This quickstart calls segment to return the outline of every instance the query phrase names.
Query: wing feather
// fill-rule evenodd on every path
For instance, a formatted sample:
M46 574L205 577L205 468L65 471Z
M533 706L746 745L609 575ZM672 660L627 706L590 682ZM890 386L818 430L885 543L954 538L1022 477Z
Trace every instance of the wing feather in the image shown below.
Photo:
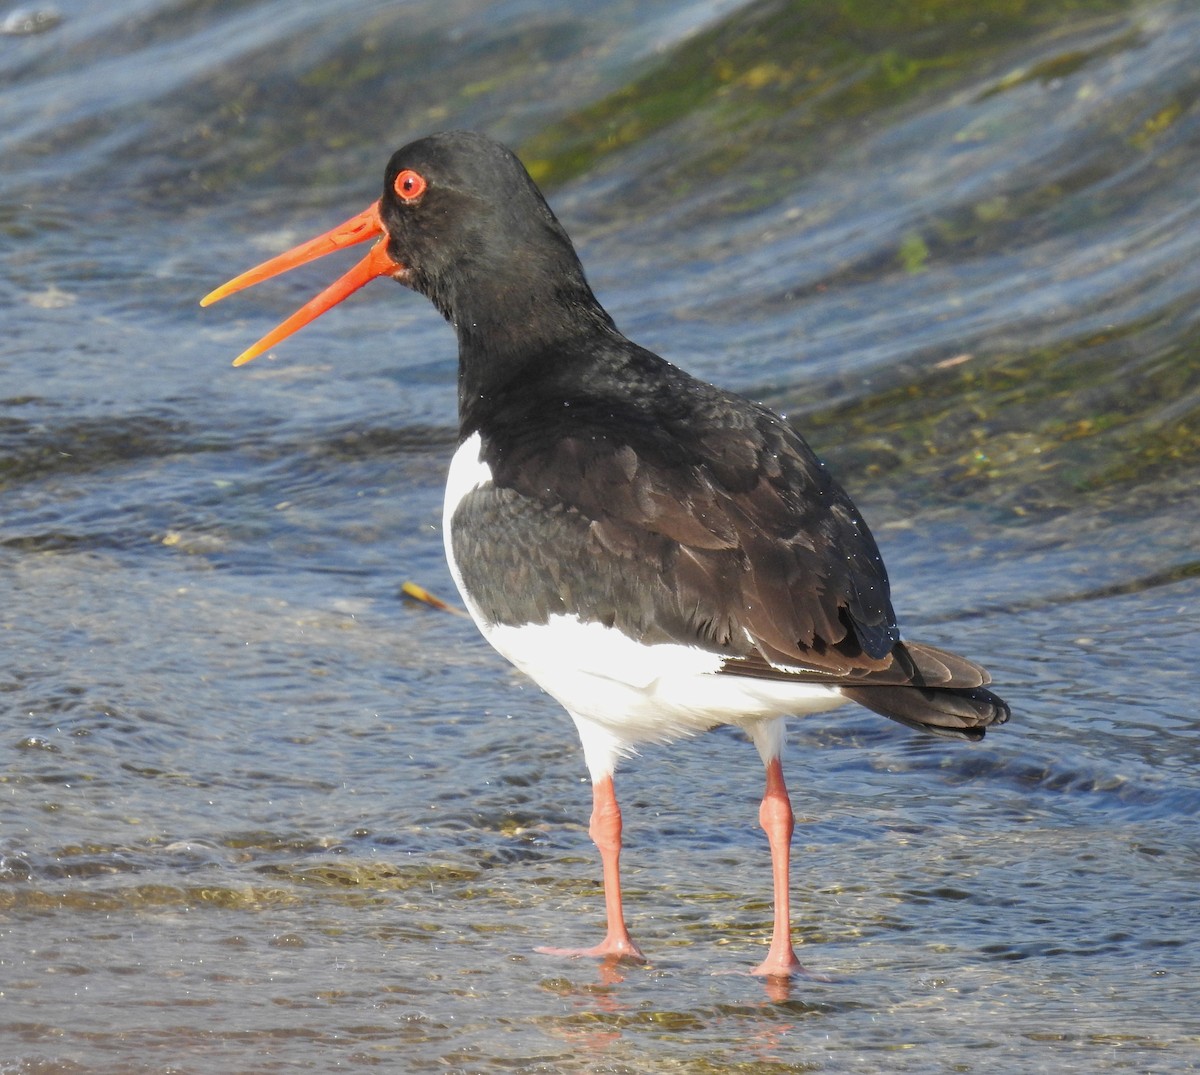
M711 645L735 657L760 656L769 666L816 670L828 676L848 676L890 668L898 636L887 577L876 543L854 505L802 438L780 417L737 396L697 382L663 388L660 377L650 380L646 397L614 389L607 397L592 384L586 401L521 401L527 415L506 414L500 430L537 428L537 437L484 437L485 456L497 488L520 500L524 527L537 527L537 512L545 513L546 540L555 540L576 581L546 580L558 590L538 604L594 615L597 598L614 597L606 615L636 636ZM614 595L628 586L600 578L605 574L635 582L643 592L630 606L637 613L622 612ZM565 511L583 527L571 559L563 534ZM677 378L688 376L654 358Z

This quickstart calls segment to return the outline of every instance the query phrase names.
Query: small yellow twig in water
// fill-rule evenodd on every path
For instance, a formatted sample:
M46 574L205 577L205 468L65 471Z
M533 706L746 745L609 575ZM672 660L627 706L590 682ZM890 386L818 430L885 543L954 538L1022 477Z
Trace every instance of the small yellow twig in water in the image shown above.
M418 584L411 581L404 581L401 587L401 593L412 599L423 603L438 610L461 616L468 615L465 611L440 599Z

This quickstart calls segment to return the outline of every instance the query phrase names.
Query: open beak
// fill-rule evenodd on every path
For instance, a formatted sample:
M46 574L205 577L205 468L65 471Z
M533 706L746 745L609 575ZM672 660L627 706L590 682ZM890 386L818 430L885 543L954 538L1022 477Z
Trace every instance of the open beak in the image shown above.
M243 365L274 346L377 277L403 275L405 267L392 260L386 250L388 238L382 223L378 203L325 233L245 272L214 290L201 300L200 305L207 306L231 294L338 250L373 239L377 239L367 255L348 272L298 310L286 320L235 359L233 365Z

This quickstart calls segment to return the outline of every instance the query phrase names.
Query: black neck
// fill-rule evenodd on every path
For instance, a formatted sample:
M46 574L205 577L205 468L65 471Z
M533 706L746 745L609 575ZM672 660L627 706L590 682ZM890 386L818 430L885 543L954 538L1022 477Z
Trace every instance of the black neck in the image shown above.
M459 343L459 414L461 435L466 436L481 426L480 418L502 397L533 387L550 375L560 375L571 365L585 366L610 349L605 344L621 338L612 320L592 293L572 249L567 245L564 257L550 258L545 253L533 263L515 258L485 274L459 275L439 305L455 329Z

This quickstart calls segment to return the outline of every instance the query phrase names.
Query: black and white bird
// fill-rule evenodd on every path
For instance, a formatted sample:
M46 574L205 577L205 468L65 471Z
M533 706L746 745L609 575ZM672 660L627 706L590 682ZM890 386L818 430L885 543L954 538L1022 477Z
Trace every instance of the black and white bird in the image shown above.
M458 334L459 443L449 469L444 512L445 553L463 600L487 641L561 703L575 721L593 786L592 834L602 857L608 933L596 947L542 951L612 958L643 958L625 926L618 870L622 822L612 783L617 762L644 743L670 741L726 724L741 727L757 747L767 771L760 816L772 853L775 915L771 947L755 974L786 977L800 969L790 935L788 871L793 817L781 766L785 717L825 711L852 701L915 729L974 741L1010 716L1006 703L986 689L988 672L964 657L900 638L880 551L854 504L794 428L770 410L699 380L623 336L592 293L570 239L515 154L481 134L455 130L414 141L391 156L380 200L339 227L232 280L203 299L205 304L347 245L376 240L361 263L235 361L250 361L375 277L388 276L428 297Z

